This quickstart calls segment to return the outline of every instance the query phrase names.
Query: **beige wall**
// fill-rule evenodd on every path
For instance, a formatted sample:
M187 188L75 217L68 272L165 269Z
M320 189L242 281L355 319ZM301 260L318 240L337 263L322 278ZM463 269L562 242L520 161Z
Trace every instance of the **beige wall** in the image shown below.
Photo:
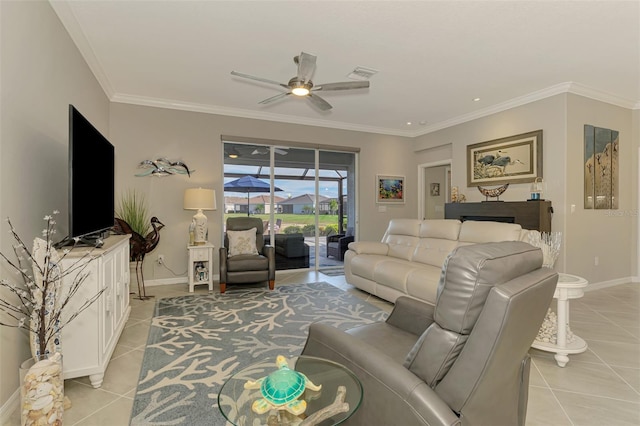
M556 264L556 270L583 276L593 283L612 282L638 276L638 256L636 247L638 236L638 159L639 135L638 112L572 94L562 94L415 138L415 149L421 163L443 159L440 155L425 159L423 154L452 144L452 186L458 186L469 202L477 202L485 199L475 187L466 187L466 145L540 129L543 129L543 174L548 188L543 197L552 201L554 210L552 230L563 232L562 253ZM620 174L620 209L612 213L602 210L583 210L583 127L585 123L619 130L624 151L621 155ZM500 199L507 201L521 201L529 198L530 184L512 184ZM599 256L599 266L594 266L594 256ZM571 204L576 206L575 212L571 213Z
M198 186L216 189L218 207L223 205L223 180L221 135L300 142L311 144L338 145L360 148L358 171L358 207L360 212L358 225L360 239L380 241L390 217L416 217L417 205L416 192L417 172L412 156L412 144L410 139L400 137L273 122L116 103L111 103L111 142L116 146L116 203L124 190L137 189L146 193L152 216L156 215L166 226L161 232L160 244L145 262L145 280L168 280L176 276L155 262L158 254L164 254L168 266L183 277L186 270L187 258L188 227L194 212L182 210L184 189ZM407 204L387 206L386 212L379 212L375 203L375 174L406 175ZM160 178L133 176L139 171L136 167L143 160L156 158L160 156L181 160L196 171L191 178L184 175ZM223 211L220 207L217 211L206 213L209 220L209 240L219 247L222 237Z
M637 208L635 193L637 193L637 169L632 168L637 156L637 141L633 141L632 124L632 114L630 110L575 95L568 95L567 136L566 193L566 206L576 205L575 213L568 213L566 232L570 236L565 243L567 272L578 271L592 282L599 282L636 275L630 252L635 252L635 244L636 238L632 231L638 219L633 213ZM584 124L620 131L619 166L619 210L584 209ZM596 256L599 260L598 267L593 263Z
M61 239L67 232L68 140L68 104L73 103L106 135L108 130L108 100L53 11L48 2L17 2L1 1L0 6L0 84L1 88L0 103L0 218L9 217L28 246L35 236L39 236L44 226L43 217L56 209L60 210L58 231ZM0 327L0 418L7 414L2 411L6 403L18 388L18 367L29 355L25 333L12 328ZM6 224L3 219L0 223L0 248L4 254L12 254L11 241L8 237ZM3 278L16 279L3 265L0 272ZM0 297L7 297L6 292L0 288Z

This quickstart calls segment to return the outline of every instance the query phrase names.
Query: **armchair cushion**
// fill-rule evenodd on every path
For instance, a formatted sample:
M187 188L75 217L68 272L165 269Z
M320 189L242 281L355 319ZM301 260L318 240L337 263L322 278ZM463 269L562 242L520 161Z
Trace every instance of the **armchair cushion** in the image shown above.
M258 253L256 243L256 234L257 230L255 227L250 229L239 231L228 230L227 234L229 241L228 257L232 257L240 255L257 255Z
M250 271L261 271L269 269L269 261L266 256L251 254L243 254L241 255L237 255L233 257L228 259L227 264L227 272Z

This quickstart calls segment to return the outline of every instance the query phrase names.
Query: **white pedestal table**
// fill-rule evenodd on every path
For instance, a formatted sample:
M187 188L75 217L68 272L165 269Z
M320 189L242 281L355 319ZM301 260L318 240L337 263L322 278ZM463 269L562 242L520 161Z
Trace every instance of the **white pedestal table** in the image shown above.
M567 329L570 317L569 300L581 298L584 294L584 288L588 285L588 281L581 277L569 274L559 273L559 278L553 298L557 299L557 343L555 344L535 340L531 347L541 350L556 353L554 357L559 367L564 367L569 361L568 354L577 354L586 351L587 347L587 343L581 338L575 335L573 342L567 342Z

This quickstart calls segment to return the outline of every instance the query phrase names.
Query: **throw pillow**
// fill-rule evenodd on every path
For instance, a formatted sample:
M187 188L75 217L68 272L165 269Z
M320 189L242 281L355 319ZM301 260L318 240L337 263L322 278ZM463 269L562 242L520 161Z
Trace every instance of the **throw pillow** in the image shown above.
M250 229L242 231L233 231L231 230L227 231L227 235L229 243L228 257L231 257L243 254L258 254L256 243L256 235L257 229L254 227Z

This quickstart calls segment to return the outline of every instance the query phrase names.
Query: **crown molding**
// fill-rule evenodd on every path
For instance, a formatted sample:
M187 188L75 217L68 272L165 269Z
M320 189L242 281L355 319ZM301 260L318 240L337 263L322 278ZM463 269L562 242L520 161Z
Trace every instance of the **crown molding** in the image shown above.
M579 83L571 82L568 92L574 94L589 98L614 105L624 108L631 109L637 109L640 105L640 101L635 101L623 98L616 95L587 86L583 85Z
M420 136L494 114L560 94L566 93L570 93L629 109L640 109L640 101L635 102L631 100L622 98L607 92L596 89L574 82L564 82L544 89L521 96L496 105L434 124L423 129L411 135L414 137Z
M115 94L109 99L113 102L146 106L203 113L237 117L286 123L330 128L334 129L399 136L408 137L412 137L411 133L392 129L358 125L333 121L300 117L240 109L185 102L178 102L170 100L148 97L137 96L121 94Z
M95 54L77 18L68 2L58 1L49 1L49 3L78 49L79 52L84 59L108 98L111 98L115 92L111 83L107 76L101 63Z

